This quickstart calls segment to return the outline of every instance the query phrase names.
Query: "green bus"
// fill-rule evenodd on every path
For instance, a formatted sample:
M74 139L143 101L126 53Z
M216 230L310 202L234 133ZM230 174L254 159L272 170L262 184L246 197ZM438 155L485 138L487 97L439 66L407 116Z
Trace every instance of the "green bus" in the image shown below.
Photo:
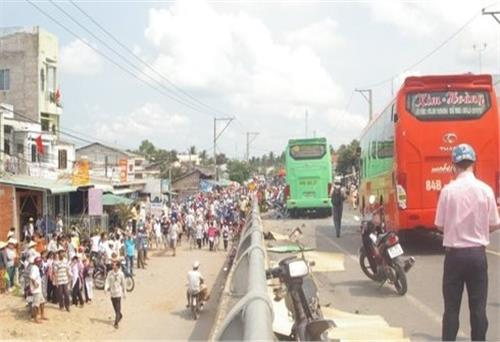
M332 175L331 154L326 138L313 138L311 139L293 139L289 140L285 153L286 186L285 191L287 210L293 218L303 214L313 213L324 216L330 216L332 207L330 199L330 193L332 185Z

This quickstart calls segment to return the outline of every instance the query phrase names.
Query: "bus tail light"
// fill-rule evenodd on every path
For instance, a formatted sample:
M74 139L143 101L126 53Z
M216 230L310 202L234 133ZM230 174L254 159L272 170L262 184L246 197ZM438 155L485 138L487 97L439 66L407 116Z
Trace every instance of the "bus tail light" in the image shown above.
M286 185L284 189L284 196L285 200L289 198L290 194L290 186L288 185Z
M329 196L330 196L332 189L332 183L328 183L328 189L327 187L328 195Z
M406 184L407 180L406 173L398 173L397 176L396 192L397 197L398 207L401 209L406 209L407 207L407 196L405 188L406 188Z

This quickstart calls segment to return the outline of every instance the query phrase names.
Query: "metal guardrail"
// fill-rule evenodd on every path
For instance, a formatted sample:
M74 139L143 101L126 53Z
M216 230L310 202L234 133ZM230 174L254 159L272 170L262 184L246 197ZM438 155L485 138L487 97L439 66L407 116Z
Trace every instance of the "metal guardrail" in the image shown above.
M240 239L233 268L228 278L229 294L239 300L227 314L215 336L215 340L220 341L236 340L255 341L265 341L274 340L272 325L273 319L272 303L267 291L267 284L265 272L266 268L266 253L264 241L262 224L256 199L254 198L251 212L248 216L248 221Z

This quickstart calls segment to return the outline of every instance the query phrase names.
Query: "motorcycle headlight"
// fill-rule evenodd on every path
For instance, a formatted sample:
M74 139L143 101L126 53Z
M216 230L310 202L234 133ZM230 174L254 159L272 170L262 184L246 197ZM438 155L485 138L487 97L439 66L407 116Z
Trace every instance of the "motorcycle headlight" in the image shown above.
M309 273L309 269L307 263L303 260L297 260L288 264L288 270L289 275L291 278L302 277L308 274Z

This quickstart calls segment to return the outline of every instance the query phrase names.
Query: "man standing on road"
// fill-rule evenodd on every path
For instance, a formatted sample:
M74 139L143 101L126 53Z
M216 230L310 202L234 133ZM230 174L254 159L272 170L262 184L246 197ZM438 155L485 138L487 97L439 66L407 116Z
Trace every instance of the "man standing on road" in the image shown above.
M32 307L32 317L35 323L42 323L38 318L39 313L42 320L48 320L45 316L44 307L45 301L42 290L42 279L41 275L40 268L42 264L42 258L38 256L37 257L31 256L29 261L31 265L29 273L29 284L31 292L33 296Z
M331 196L331 201L333 208L333 219L336 232L336 237L339 238L340 236L343 207L343 203L345 199L345 196L341 187L340 180L335 180L334 188L333 188Z
M124 275L119 266L119 261L116 257L112 262L112 270L108 273L105 284L105 292L110 292L111 298L112 303L115 314L115 318L114 327L118 330L118 325L121 320L123 316L121 312L121 300L122 296L125 300L125 279Z
M476 178L473 172L476 155L473 148L467 144L460 144L453 149L452 154L453 172L456 180L444 187L440 194L436 213L435 224L439 230L443 232L443 245L446 251L444 263L443 284L444 310L442 332L442 340L448 341L455 340L459 327L459 315L464 283L467 288L469 303L471 331L471 341L485 340L488 326L486 311L488 284L488 268L485 248L489 243L489 233L500 228L500 219L493 191L489 186Z

